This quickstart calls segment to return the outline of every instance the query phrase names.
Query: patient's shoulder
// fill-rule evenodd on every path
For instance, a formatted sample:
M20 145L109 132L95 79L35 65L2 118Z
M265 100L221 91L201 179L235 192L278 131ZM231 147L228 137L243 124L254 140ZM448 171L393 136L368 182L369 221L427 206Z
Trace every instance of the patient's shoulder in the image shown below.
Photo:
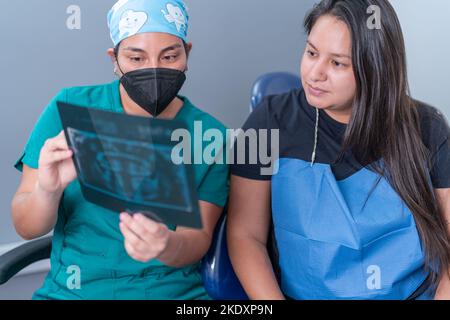
M448 122L445 115L437 108L423 102L416 101L417 109L419 114L421 131L423 141L428 149L432 150L437 148L450 138L450 128Z
M298 124L300 119L304 116L308 106L305 98L303 89L295 89L282 94L272 95L264 97L259 105L254 108L244 125L244 129L254 128L255 129L279 129L287 127L293 124L294 126Z

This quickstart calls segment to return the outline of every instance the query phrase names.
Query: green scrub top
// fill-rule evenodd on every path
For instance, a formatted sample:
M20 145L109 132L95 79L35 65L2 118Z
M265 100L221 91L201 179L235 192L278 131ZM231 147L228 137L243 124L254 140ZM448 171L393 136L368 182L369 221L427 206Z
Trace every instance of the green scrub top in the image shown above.
M79 183L76 179L65 189L60 203L57 222L54 229L51 257L51 268L42 287L35 292L33 299L209 299L202 283L200 272L200 263L181 268L166 266L156 259L143 263L134 260L125 252L124 239L119 228L119 214L97 206L85 200L82 195ZM45 141L59 134L62 128L57 109L56 100L77 105L124 113L120 97L119 80L105 85L78 87L63 89L50 103L43 112L33 130L22 155L14 167L21 171L24 164L37 170L40 151ZM193 164L198 195L198 199L223 207L228 197L228 165L215 163L211 165L203 164ZM187 98L179 96L185 103L175 118L185 122L192 137L194 130L194 121L201 121L203 131L210 129L218 129L226 136L226 128L216 119L195 107ZM207 142L196 146L204 148ZM193 153L202 151L194 149Z

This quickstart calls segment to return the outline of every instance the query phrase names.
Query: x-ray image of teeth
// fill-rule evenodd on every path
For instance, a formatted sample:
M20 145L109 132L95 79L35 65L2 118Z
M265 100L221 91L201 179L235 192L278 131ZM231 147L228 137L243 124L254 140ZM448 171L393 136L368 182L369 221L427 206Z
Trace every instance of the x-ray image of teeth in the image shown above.
M101 192L136 204L187 211L191 211L189 204L189 190L185 182L187 181L185 167L181 166L167 166L171 161L171 151L170 147L149 142L127 140L80 130L72 128L67 128L72 147L77 155L74 159L80 169L78 179L91 188ZM165 179L158 179L162 172ZM177 190L177 193L170 193L170 190Z

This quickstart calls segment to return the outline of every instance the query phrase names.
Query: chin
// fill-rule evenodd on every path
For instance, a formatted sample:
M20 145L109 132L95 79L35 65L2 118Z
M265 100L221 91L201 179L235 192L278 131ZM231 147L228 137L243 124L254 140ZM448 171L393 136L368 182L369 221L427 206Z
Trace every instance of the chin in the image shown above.
M319 109L324 109L328 108L331 104L327 101L327 99L315 97L308 94L306 94L306 97L307 101L310 105Z

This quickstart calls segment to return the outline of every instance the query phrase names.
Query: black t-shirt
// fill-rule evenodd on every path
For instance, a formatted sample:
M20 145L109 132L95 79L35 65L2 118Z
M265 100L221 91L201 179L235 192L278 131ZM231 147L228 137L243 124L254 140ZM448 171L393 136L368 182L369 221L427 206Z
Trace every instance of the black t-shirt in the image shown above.
M316 109L309 105L303 89L300 89L281 95L267 97L251 114L242 129L245 131L249 129L279 129L279 158L293 158L311 162L315 139ZM450 129L443 114L435 108L420 102L418 102L418 110L420 118L422 139L431 154L432 166L430 172L431 180L434 188L450 188ZM320 110L317 146L315 163L330 164L333 172L337 180L345 179L361 169L361 165L352 156L348 154L337 161L341 153L342 140L347 126L332 119L325 111ZM259 159L257 149L250 150L247 139L245 148L247 164L236 164L237 160L235 155L235 164L231 165L231 173L245 178L260 180L271 180L272 175L261 175L261 168L265 167L259 160L254 164L248 164L249 152L256 152L256 159ZM266 149L270 151L270 138Z

